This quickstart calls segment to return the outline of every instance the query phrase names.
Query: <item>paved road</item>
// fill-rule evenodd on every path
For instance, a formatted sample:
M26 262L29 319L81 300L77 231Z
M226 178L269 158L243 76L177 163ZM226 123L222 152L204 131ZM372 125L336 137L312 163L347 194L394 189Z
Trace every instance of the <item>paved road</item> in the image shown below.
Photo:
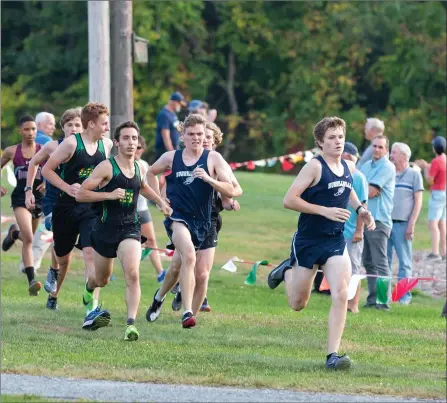
M56 378L37 376L6 374L1 374L1 394L15 395L30 394L48 398L71 399L86 399L99 401L122 402L146 402L151 401L174 402L322 402L428 402L427 400L407 399L385 396L337 395L322 393L297 392L285 390L261 389L248 389L225 387L214 387L124 382L97 380Z

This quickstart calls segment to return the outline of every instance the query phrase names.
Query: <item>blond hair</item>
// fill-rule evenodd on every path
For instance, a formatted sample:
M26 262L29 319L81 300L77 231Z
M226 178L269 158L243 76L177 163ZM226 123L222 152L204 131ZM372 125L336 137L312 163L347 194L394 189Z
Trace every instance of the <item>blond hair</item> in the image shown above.
M214 142L215 146L216 146L222 143L223 135L222 131L221 130L215 123L211 122L207 122L206 125L206 129L213 131Z
M194 114L189 114L181 124L180 122L179 128L182 134L184 134L186 129L186 128L194 126L198 124L200 124L204 125L204 129L205 127L207 122L205 118L200 114L196 113L192 113Z

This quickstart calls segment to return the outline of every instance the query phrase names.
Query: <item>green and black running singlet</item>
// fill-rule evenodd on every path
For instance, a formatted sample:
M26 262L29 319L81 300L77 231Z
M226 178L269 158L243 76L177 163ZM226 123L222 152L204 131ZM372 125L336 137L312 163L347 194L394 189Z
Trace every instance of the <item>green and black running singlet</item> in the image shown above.
M60 176L67 184L71 185L75 183L82 184L90 175L98 164L106 159L106 155L104 145L102 140L98 140L98 146L96 151L93 155L89 155L82 139L81 134L78 133L74 135L76 139L77 145L76 149L72 157L68 162L64 163ZM61 192L58 200L58 204L73 204L77 203L75 199L64 192Z
M125 196L123 199L115 200L107 200L102 202L102 212L100 216L100 222L103 224L115 224L119 225L128 224L139 224L139 219L137 211L137 203L141 185L141 175L138 163L134 160L134 166L135 172L133 177L129 178L124 175L114 157L108 159L112 166L113 173L110 182L99 190L101 191L110 193L119 188L123 189L125 192Z

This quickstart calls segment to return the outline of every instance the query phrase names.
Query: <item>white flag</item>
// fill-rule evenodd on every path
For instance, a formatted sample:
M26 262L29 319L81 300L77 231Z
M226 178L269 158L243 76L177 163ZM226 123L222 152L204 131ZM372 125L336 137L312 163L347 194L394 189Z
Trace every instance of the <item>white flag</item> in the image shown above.
M237 271L237 267L234 263L233 260L230 259L226 264L222 266L222 269L226 270L233 273Z
M348 288L348 300L349 300L353 299L356 293L358 286L359 282L363 279L366 278L366 275L360 274L355 274L351 276L350 282Z

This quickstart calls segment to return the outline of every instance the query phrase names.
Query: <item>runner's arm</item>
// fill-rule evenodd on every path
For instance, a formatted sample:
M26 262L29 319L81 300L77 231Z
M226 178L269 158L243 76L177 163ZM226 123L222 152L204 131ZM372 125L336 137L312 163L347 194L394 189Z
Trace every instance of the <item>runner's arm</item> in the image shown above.
M155 191L157 195L160 195L159 181L156 175L163 173L167 170L171 168L175 152L176 151L168 151L161 156L154 164L150 166L147 172L146 177L148 185Z
M196 168L193 173L193 177L198 177L210 184L213 188L224 196L231 198L236 194L235 189L232 183L231 178L231 171L228 171L226 166L228 165L221 155L216 152L211 152L210 155L218 180L213 178L209 175L201 168Z
M47 162L44 166L42 170L42 174L51 184L59 189L64 192L68 194L70 193L70 185L68 184L56 174L55 170L56 170L58 166L70 159L73 155L76 148L76 140L73 135L62 141L62 142L54 151L51 155Z
M9 146L11 147L7 147L3 152L1 158L1 168L3 168L7 163L13 159L15 151L17 146Z
M76 201L81 202L97 202L107 200L115 200L124 197L124 192L121 188L116 189L112 192L108 192L94 191L94 189L98 189L100 185L104 185L108 183L112 176L112 168L111 164L107 159L96 166L91 175L83 182L76 195Z
M48 160L52 152L56 149L58 145L58 141L52 141L45 144L44 147L39 150L32 158L29 163L27 175L26 186L31 187L33 186L38 169L39 164L43 162Z

